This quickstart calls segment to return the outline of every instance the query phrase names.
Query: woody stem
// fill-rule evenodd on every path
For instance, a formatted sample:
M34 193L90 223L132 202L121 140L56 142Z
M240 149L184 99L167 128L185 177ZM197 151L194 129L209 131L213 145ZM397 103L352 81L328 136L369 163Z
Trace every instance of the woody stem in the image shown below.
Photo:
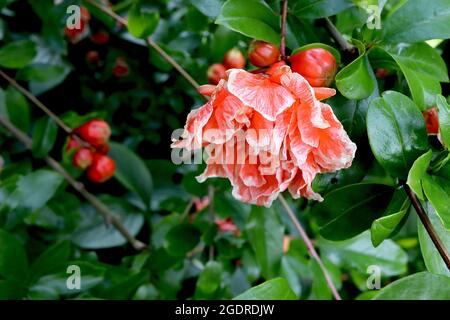
M319 255L315 249L313 244L311 240L297 218L295 214L288 204L284 197L280 193L279 200L284 208L287 214L291 221L303 240L311 257L317 262L325 278L326 282L332 293L336 301L337 300L342 300L336 288L333 283L331 278Z
M447 267L450 271L450 256L444 245L442 241L437 234L427 214L423 208L419 200L416 195L406 183L403 186L412 204L424 227L431 239L433 243Z

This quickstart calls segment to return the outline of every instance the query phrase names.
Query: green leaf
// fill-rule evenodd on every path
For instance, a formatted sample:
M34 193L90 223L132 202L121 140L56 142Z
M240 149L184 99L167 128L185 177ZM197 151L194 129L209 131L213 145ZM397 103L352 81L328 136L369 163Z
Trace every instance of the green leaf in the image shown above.
M439 127L441 137L443 142L447 147L448 148L450 148L450 105L449 105L444 97L440 95L439 94L436 98L436 104L438 109Z
M141 158L125 146L117 143L110 143L110 156L116 161L116 169L115 176L125 187L139 196L147 208L150 206L152 192L153 190L153 185L151 173Z
M425 175L423 179L423 189L426 196L433 206L442 223L446 229L450 229L450 184L448 180L440 177L436 176Z
M273 209L257 206L252 206L252 210L246 224L247 232L249 241L255 253L257 261L261 268L263 277L266 279L274 278L279 272L281 262L283 246L284 227L279 221Z
M173 256L178 257L184 257L190 251L199 243L201 234L198 229L191 224L181 224L174 227L166 234L165 239L164 245L168 253Z
M386 48L387 53L393 58L400 68L406 79L411 92L413 99L422 111L431 106L435 106L436 100L435 95L441 93L441 87L439 82L447 82L449 80L445 63L442 58L435 49L424 43L418 43L408 46L404 45Z
M41 169L20 178L17 184L16 190L12 194L13 203L18 206L32 210L36 210L43 207L55 194L57 190L63 181L63 177L54 171Z
M332 191L326 195L324 201L315 205L312 209L312 216L316 218L320 234L327 239L338 241L351 238L370 228L373 220L381 216L387 207L392 196L393 188L385 185L360 183L346 186Z
M23 246L16 237L4 230L0 229L0 279L3 278L9 280L15 280L20 282L24 282L26 278L26 274L28 265L27 256L25 250Z
M367 55L361 55L351 63L345 67L337 74L335 79L337 88L346 98L351 99L358 100L366 98L370 96L376 87L376 82L371 75L371 68Z
M209 261L198 277L196 288L196 292L195 295L197 299L211 299L216 291L220 288L221 282L222 268L222 264L218 262L214 261Z
M420 272L400 279L390 284L381 290L373 299L376 300L450 300L450 277L435 274L427 272Z
M137 38L145 39L151 35L156 29L158 25L159 19L159 13L155 11L153 12L145 11L137 1L132 7L129 11L128 18L128 29L131 34Z
M222 5L224 1L225 0L189 0L190 3L202 13L207 16L211 18L216 18L220 13Z
M33 134L33 140L32 151L34 156L38 158L42 158L48 155L53 147L56 140L58 128L56 124L52 119L48 117L40 118L36 123Z
M110 248L122 245L128 241L114 228L106 226L103 219L96 209L88 205L86 205L81 208L80 212L82 218L78 224L78 228L72 233L71 238L72 242L82 248L89 249L97 249ZM102 197L108 208L121 219L122 223L131 235L136 236L144 224L144 218L141 214L137 213L137 210L129 205L129 204L117 199L109 197Z
M371 265L376 265L380 267L382 275L387 276L398 275L406 272L407 268L408 256L396 243L391 240L387 240L380 244L377 248L373 247L370 237L370 232L367 231L354 238L338 242L334 242L321 239L318 243L322 253L329 258L331 262L347 269L356 269L363 274L367 274L367 268Z
M279 27L279 18L265 2L261 0L248 0L244 1L238 0L228 0L223 6L220 14L215 22L237 32L249 37L277 44L281 41L278 33Z
M312 259L310 261L310 267L312 271L313 278L312 289L312 295L309 299L320 300L330 300L332 297L332 293L330 288L324 275L323 271L316 260ZM340 269L328 260L322 257L323 263L326 269L329 274L332 281L338 291L342 284Z
M233 299L234 300L296 300L298 299L292 290L289 286L287 281L283 278L277 278L270 280L263 283L246 291Z
M5 99L7 114L7 116L12 123L17 127L26 133L28 131L30 124L30 108L26 99L21 93L14 88L15 87L9 86L5 92Z
M369 141L374 155L379 163L392 175L399 178L406 179L408 173L415 160L429 148L425 124L421 113L411 100L402 94L392 91L385 91L383 96L372 101L369 108L367 116L367 125Z
M291 11L296 15L303 18L308 18L313 19L326 17L334 15L351 7L354 5L351 0L295 0L290 3Z
M50 273L56 270L62 266L65 266L68 259L69 259L71 246L70 241L65 240L54 244L51 246L38 257L33 263L30 268L29 275L35 280L39 279L42 276Z
M431 149L418 158L416 160L413 164L408 174L407 183L409 187L413 190L420 200L424 200L424 195L422 189L422 180L430 164L432 157L432 151Z
M0 66L7 68L16 69L24 67L30 63L33 59L37 53L36 46L32 41L26 40L22 40L7 44L0 49Z
M419 219L417 218L418 234L422 256L428 271L433 273L445 275L450 277L450 271L447 267L432 241L429 235L425 229L423 225ZM433 226L438 236L447 247L448 254L450 254L450 250L448 246L450 243L450 230L444 228L433 207L432 207L428 201L424 207Z
M392 234L403 219L407 212L408 212L409 204L410 203L404 190L401 188L396 190L392 199L388 207L385 212L383 217L380 218L373 221L371 228L371 238L373 246L377 247L380 244Z
M392 15L387 20L383 25L383 39L388 42L398 43L403 42L412 43L432 39L446 39L450 38L450 9L450 0L435 0L427 2L420 0L409 0Z

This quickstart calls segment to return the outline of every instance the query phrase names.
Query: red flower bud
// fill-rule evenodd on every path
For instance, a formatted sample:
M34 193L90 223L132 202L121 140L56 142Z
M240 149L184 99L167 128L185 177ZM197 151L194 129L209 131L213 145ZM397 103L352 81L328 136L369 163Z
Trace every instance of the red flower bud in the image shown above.
M207 72L208 82L211 84L217 85L221 79L225 78L226 76L226 69L224 65L216 63L217 64L213 64L208 68Z
M93 49L86 54L86 60L90 63L94 63L99 61L99 53Z
M88 122L76 129L76 133L85 141L93 146L97 148L107 144L111 134L110 126L103 120L96 119Z
M380 69L376 69L376 73L375 74L377 78L384 78L389 75L389 71L388 70L383 68L378 68Z
M66 151L69 152L73 150L76 150L80 148L81 146L81 145L75 138L71 137L69 137L66 146Z
M435 135L439 133L439 125L438 112L436 107L433 107L423 112L423 116L425 120L427 130L428 134L433 135Z
M226 69L231 69L233 68L242 69L245 67L246 63L245 58L241 51L237 48L233 48L231 49L225 53L224 57L223 64Z
M113 68L113 75L119 78L127 76L129 73L129 67L124 57L118 57Z
M277 46L273 44L262 41L257 40L253 40L250 44L248 51L248 57L250 61L254 66L259 67L265 67L271 65L279 60L280 52Z
M98 183L102 183L108 180L114 175L116 167L114 160L107 156L97 153L93 154L93 160L91 166L88 168L87 173L88 178L93 182Z
M109 40L109 35L107 32L103 31L98 31L100 32L97 32L91 36L91 41L96 44L101 45L106 44Z
M323 87L328 86L333 82L337 69L337 65L335 57L327 50L320 48L314 48L312 49L304 50L294 55L289 58L292 70L300 74L314 87Z
M93 155L91 150L87 148L80 148L74 155L72 161L73 165L77 168L84 170L89 167L92 163L93 159Z

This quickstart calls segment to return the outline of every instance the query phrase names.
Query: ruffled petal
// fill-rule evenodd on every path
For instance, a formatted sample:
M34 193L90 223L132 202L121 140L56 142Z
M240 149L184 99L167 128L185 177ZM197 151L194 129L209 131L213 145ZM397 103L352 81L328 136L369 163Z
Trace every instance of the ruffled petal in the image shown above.
M295 100L291 93L282 86L272 81L266 76L258 74L252 74L243 70L235 69L229 73L228 86L228 90L245 104L257 111L268 120L275 121L277 115L278 115L293 104Z

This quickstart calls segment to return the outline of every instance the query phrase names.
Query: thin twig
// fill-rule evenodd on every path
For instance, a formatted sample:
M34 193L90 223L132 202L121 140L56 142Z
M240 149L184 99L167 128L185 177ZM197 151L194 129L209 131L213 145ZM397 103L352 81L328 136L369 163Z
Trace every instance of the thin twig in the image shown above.
M350 54L354 54L356 51L356 47L348 43L346 39L344 38L340 32L331 21L329 18L324 18L325 27L339 46L340 46L341 50Z
M199 85L186 71L183 67L182 67L169 55L157 44L149 37L146 39L146 43L152 48L165 60L175 68L197 91ZM128 21L113 11L109 8L102 5L94 0L84 0L91 4L117 21L125 26L128 26Z
M70 135L82 146L90 148L94 148L92 145L81 138L69 127L62 121L62 119L55 114L46 106L34 95L29 91L23 87L14 79L8 76L5 72L0 69L0 76L1 76L26 97L45 113L65 132Z
M439 237L436 232L427 214L423 208L419 200L416 195L407 184L403 185L405 191L414 207L416 212L420 219L424 227L447 267L450 271L450 256L444 245Z
M24 95L43 111L59 126L68 134L72 134L72 129L69 127L55 114L41 102L30 92L17 83L13 78L9 77L6 73L1 70L0 71L0 75L5 79L14 87Z
M282 60L286 60L286 27L287 21L286 23L287 18L288 6L288 0L282 0L282 4L281 23L281 35L280 48L281 58Z
M313 244L294 213L286 201L284 197L280 194L279 196L279 200L282 205L286 211L291 221L303 240L307 248L309 253L313 259L315 259L318 264L333 295L336 300L342 300L336 288L333 283L331 278L329 274L320 257L315 249Z
M96 209L106 221L110 222L111 225L122 234L125 239L137 250L142 250L146 248L146 245L132 236L122 223L120 219L108 209L104 203L86 189L83 184L74 179L56 160L47 155L44 159L50 167L58 173ZM33 144L32 139L25 134L5 118L0 116L0 124L4 126L11 134L25 145L29 149L31 149Z

